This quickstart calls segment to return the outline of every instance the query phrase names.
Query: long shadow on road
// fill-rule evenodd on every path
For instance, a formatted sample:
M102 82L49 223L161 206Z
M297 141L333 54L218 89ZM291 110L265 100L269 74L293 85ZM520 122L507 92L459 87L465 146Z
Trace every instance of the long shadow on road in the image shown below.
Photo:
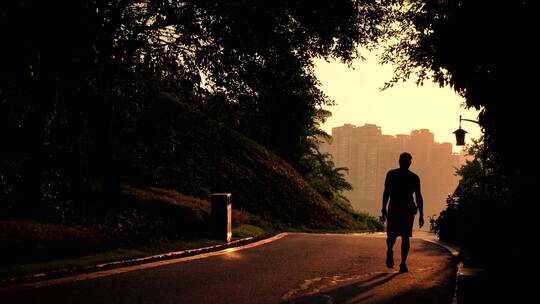
M416 253L420 253L424 255L433 256L443 256L448 254L447 250L440 246L436 244L435 244L425 241L415 248L414 251Z
M301 304L308 303L341 303L360 300L365 300L371 297L371 295L361 296L374 288L382 285L388 282L398 275L398 273L381 273L361 281L357 281L351 284L340 287L329 291L311 295L304 296L282 302L282 304L301 303Z
M414 246L414 253L411 258L412 268L410 273L404 274L381 272L363 278L353 275L339 277L349 282L340 281L343 285L339 286L339 279L329 284L323 284L318 286L303 289L302 291L290 298L285 298L282 304L289 303L406 303L416 304L425 303L451 303L455 289L455 282L457 266L455 258L450 256L446 251L437 245L422 241ZM327 281L324 277L322 281Z

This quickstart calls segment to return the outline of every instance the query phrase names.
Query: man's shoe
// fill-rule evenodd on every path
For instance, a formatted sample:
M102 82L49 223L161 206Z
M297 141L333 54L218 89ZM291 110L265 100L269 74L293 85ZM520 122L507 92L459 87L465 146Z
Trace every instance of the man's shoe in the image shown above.
M406 263L402 263L401 262L400 267L399 273L404 273L408 272L408 269Z
M393 268L394 266L393 256L393 252L392 250L388 250L387 252L386 265L388 268Z

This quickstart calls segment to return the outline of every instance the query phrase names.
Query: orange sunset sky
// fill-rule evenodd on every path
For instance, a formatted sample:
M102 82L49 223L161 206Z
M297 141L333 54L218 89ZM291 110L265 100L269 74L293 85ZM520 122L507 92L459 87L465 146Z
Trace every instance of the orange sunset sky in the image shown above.
M340 126L346 123L350 123L355 125L374 124L381 126L382 133L391 135L400 134L410 134L411 130L427 128L435 134L435 141L453 143L455 152L461 151L461 147L455 147L455 138L453 133L459 126L459 115L469 119L477 119L478 111L473 109L467 110L463 107L464 99L458 95L450 87L440 88L437 84L430 82L425 82L423 86L417 86L413 79L381 92L380 88L393 76L394 67L390 65L380 65L375 52L364 52L365 61L358 59L354 61L351 68L337 61L327 62L323 60L316 60L316 74L321 83L321 88L327 96L336 101L337 106L327 107L333 114L321 128L331 134L332 127ZM469 132L466 138L466 143L470 143L470 138L478 138L481 134L479 126L469 122L462 122L462 128Z

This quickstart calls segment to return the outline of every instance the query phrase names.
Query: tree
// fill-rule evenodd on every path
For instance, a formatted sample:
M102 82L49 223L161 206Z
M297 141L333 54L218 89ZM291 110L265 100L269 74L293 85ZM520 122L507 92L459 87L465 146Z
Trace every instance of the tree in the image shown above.
M234 127L273 150L296 167L303 154L309 153L308 137L315 135L311 131L319 106L333 103L318 89L318 81L313 73L313 57L335 57L347 62L356 56L356 45L374 42L381 33L380 27L386 21L383 8L377 5L376 1L334 1L328 3L288 1L276 2L254 1L230 1L217 3L197 2L196 8L205 12L195 24L201 24L200 33L205 33L195 56L201 70L207 77L210 90L224 97L210 100L222 104L205 107L225 109L234 112Z
M535 150L529 148L529 141L536 139L535 123L538 119L536 111L532 110L531 96L536 96L535 79L530 72L538 70L535 49L530 46L530 41L536 34L536 11L534 1L480 1L446 0L434 1L415 0L403 1L396 14L400 17L395 21L402 27L401 35L394 39L383 57L383 62L391 62L398 65L395 77L388 85L415 75L418 83L431 79L442 86L449 86L466 99L466 106L482 110L478 120L485 131L485 147L497 163L495 182L490 183L501 195L502 201L484 205L484 216L493 216L495 220L489 222L492 233L499 233L492 252L497 264L493 264L498 273L507 274L527 265L516 266L516 263L529 261L533 258L528 247L532 235L535 212L528 212L531 203L537 196L534 183L537 170ZM518 236L511 235L510 228L520 227L524 233ZM510 227L501 231L500 226Z
M11 46L1 50L0 63L1 132L6 148L2 150L0 174L3 181L3 207L34 210L39 216L46 201L76 201L83 198L90 179L99 181L107 192L113 194L117 189L119 178L116 168L116 153L120 128L139 113L148 96L155 93L156 81L161 83L184 80L182 85L187 91L185 71L180 65L172 66L169 56L151 56L157 47L140 33L139 4L134 1L109 2L105 1L82 2L56 1L46 3L28 0L0 4L2 38ZM146 28L145 35L152 30Z
M395 63L398 67L394 78L388 85L416 74L418 84L430 79L442 86L449 86L466 99L466 106L482 109L479 119L480 123L485 130L487 149L497 151L503 160L503 169L510 178L512 188L516 195L528 192L532 185L529 178L533 172L527 163L517 164L514 159L533 159L534 155L530 149L514 149L513 142L527 142L533 135L535 112L528 111L530 96L534 96L534 78L530 77L530 71L536 68L535 52L527 43L535 33L533 1L501 1L497 2L452 0L432 1L418 1L403 1L398 20L403 29L399 39L394 39L383 57L383 61Z
M167 92L180 96L183 101L207 110L228 109L225 121L274 150L298 168L301 157L312 152L310 138L320 132L314 127L322 104L332 103L320 90L313 69L313 57L337 58L349 63L356 55L356 45L377 41L387 20L387 9L376 1L339 0L328 3L293 1L219 1L197 0L175 1L102 0L78 2L60 0L49 2L24 0L0 4L0 30L7 47L0 50L0 133L7 148L0 152L0 175L2 182L2 201L11 207L32 205L32 211L50 201L69 202L84 200L90 186L103 189L109 198L114 196L122 179L119 160L135 134L134 127L160 93Z

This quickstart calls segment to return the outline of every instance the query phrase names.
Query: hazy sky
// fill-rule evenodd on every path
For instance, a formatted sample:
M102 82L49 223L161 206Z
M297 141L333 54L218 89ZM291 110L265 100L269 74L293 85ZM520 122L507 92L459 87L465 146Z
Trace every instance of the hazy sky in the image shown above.
M355 60L351 68L338 62L327 62L323 60L316 60L316 73L321 83L321 87L327 96L336 101L337 105L328 108L334 115L321 127L330 134L332 127L340 126L345 123L349 123L359 126L369 123L381 126L382 133L391 135L400 134L410 134L411 130L427 128L434 133L436 142L451 142L454 146L454 151L459 151L461 147L455 147L455 138L453 133L459 126L459 115L469 119L477 120L477 110L467 110L462 107L463 99L449 88L439 88L435 83L427 82L422 86L416 86L413 80L403 83L396 84L394 87L381 92L379 89L392 77L394 68L390 65L379 65L375 53L363 53L365 61ZM470 143L470 138L478 138L481 134L479 125L469 122L462 122L462 128L467 131L466 143Z

